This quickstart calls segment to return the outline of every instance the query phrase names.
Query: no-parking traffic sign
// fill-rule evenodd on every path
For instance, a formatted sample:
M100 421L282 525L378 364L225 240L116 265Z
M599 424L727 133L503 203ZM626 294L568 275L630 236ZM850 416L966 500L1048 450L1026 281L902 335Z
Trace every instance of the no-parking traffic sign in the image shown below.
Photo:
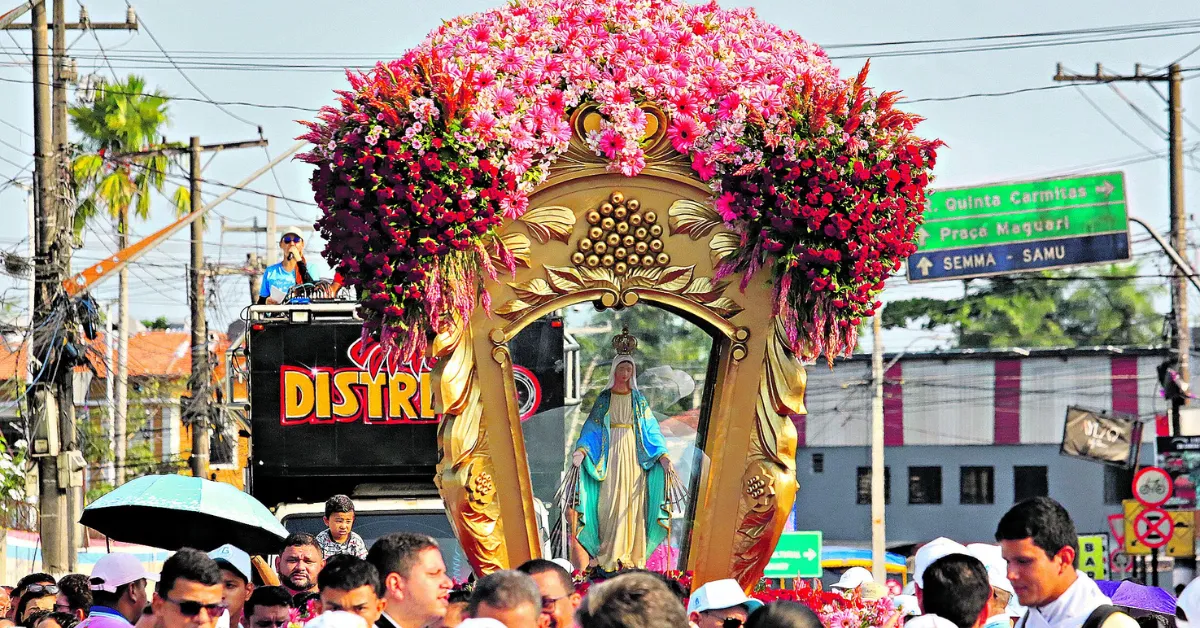
M1153 549L1158 549L1166 546L1174 534L1174 523L1169 513L1157 508L1151 508L1143 511L1137 515L1134 521L1134 530L1137 540L1147 547Z

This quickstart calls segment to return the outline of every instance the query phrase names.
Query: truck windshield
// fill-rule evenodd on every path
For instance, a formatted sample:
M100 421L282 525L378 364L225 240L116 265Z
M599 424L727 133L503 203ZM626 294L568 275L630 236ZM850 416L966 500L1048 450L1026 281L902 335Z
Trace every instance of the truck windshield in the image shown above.
M353 530L361 536L369 548L379 537L393 532L402 531L426 534L432 537L438 542L449 576L457 583L465 582L471 572L471 568L451 529L449 521L444 513L411 513L363 512L356 512ZM282 523L289 532L304 532L316 535L326 527L320 514L287 516Z

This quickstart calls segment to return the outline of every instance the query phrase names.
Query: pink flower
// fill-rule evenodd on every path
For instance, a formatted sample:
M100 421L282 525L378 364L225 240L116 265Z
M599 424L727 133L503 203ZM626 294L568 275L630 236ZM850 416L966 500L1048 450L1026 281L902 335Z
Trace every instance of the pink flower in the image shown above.
M680 116L675 118L668 128L667 133L676 151L686 154L694 147L697 137L702 134L703 130L697 122L689 116Z
M612 159L626 147L626 138L611 128L601 131L597 145L597 149L607 158Z
M737 109L741 103L741 96L736 92L732 92L720 100L718 108L718 118L722 120L728 120L733 118Z
M730 192L725 192L715 200L715 208L719 214L726 223L731 223L735 220L737 216L733 208L733 204L737 198Z
M692 168L702 180L707 181L711 179L715 174L716 170L714 166L710 163L708 155L698 151L693 155L692 164Z

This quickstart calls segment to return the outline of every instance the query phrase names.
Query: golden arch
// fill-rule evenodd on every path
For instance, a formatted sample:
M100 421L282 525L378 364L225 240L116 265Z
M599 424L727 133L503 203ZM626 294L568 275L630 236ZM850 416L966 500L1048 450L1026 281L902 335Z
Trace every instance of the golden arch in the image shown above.
M797 486L795 476L796 431L789 416L803 411L805 373L772 314L771 288L764 272L739 291L740 275L715 282L715 265L737 242L709 205L709 191L660 137L647 150L647 169L634 179L608 173L576 138L545 184L532 195L528 213L505 226L503 236L522 264L514 276L487 285L494 311L478 308L474 316L435 338L431 352L439 361L434 375L443 422L439 430L440 461L436 479L459 540L476 570L483 573L514 566L540 554L530 475L515 394L512 363L507 344L528 323L556 309L591 300L607 307L631 306L643 301L677 313L715 335L715 381L706 395L707 421L700 446L711 463L695 479L692 535L683 555L700 581L733 576L748 587L758 580L793 506ZM629 249L622 261L596 254L600 241L624 248L618 220L597 219L596 211L610 212L615 198L634 208L659 235L641 255Z

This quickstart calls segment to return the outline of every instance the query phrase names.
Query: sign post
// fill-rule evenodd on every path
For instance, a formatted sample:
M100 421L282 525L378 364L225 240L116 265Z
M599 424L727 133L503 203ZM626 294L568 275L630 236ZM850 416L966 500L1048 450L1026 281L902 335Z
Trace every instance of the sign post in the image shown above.
M923 282L999 275L1131 259L1123 172L1111 173L933 191L929 195L929 207L925 214L925 224L918 230L918 252L908 258L908 281Z
M822 531L805 531L803 532L786 532L782 534L769 562L764 571L764 578L820 578L824 573L821 565L822 551Z

